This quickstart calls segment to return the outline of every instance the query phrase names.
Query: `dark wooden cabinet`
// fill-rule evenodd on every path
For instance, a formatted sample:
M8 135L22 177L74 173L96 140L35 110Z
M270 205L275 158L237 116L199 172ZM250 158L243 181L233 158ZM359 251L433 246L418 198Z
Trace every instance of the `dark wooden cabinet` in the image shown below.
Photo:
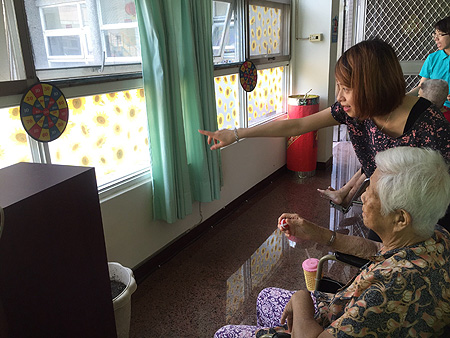
M0 335L7 330L9 337L75 337L80 338L92 337L99 338L116 337L116 333L102 221L94 169L82 167L25 163L19 163L0 170L0 204L4 212L4 227L0 242L0 326Z

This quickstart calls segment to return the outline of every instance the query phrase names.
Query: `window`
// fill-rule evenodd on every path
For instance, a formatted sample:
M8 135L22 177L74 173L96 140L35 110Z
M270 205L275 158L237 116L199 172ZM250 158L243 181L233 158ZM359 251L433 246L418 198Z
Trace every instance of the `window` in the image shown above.
M239 115L238 113L240 108L239 92L239 80L237 74L228 75L215 77L216 106L218 115L218 129L232 129L239 126Z
M35 64L38 77L42 80L46 80L85 76L101 76L107 74L120 74L126 72L140 72L140 45L134 0L115 0L79 1L47 0L38 1L32 0L25 0L25 5Z
M123 0L88 0L84 1L52 0L26 0L22 1L4 0L0 4L2 8L0 31L0 52L6 61L0 67L0 87L10 92L2 92L0 106L1 143L0 150L0 168L22 161L87 166L95 166L98 185L106 189L125 178L148 177L150 162L147 122L141 76L139 40L134 2ZM28 136L21 122L18 104L23 93L39 79L50 81L55 80L68 99L69 120L62 136L50 143L38 142ZM93 77L103 85L90 82ZM32 50L22 47L31 44Z
M20 162L32 162L32 155L30 145L28 141L28 137L21 123L19 109L18 107L13 107L7 108L0 109L0 168L1 168Z
M3 62L0 62L0 73L1 95L8 95L15 94L19 92L24 92L28 85L26 80L27 78L32 79L32 69L24 61L23 55L27 54L27 50L22 51L21 42L19 32L19 26L18 21L16 18L16 9L13 0L5 0L1 2L0 27L0 58Z
M255 125L277 115L277 114L285 112L283 101L283 94L287 93L286 86L286 76L285 67L281 66L282 67L277 67L260 70L258 70L258 83L254 91L247 93L248 109L248 125L251 126Z
M85 166L92 166L96 167L97 182L99 186L115 181L134 172L148 169L150 165L149 143L148 139L147 122L143 88L118 92L112 92L104 94L69 99L68 104L71 115L65 131L59 138L48 144L50 156L52 163Z
M288 90L289 44L290 34L289 30L290 22L290 1L278 0L274 1L256 0L243 1L235 0L213 1L213 25L212 29L215 70L216 105L219 129L252 126L266 121L286 112L286 99ZM246 92L241 88L239 78L239 66L245 60L250 60L256 65L258 72L258 80L257 87L251 92Z
M18 162L45 162L49 163L95 167L98 186L104 186L136 172L148 170L150 163L149 145L144 95L143 88L97 95L68 99L70 118L63 134L57 139L48 143L39 143L30 138L26 133L20 120L19 107L13 107L0 109L0 169Z
M239 21L237 18L236 1L224 2L226 1L213 1L213 20L212 35L214 59L215 64L230 63L237 62L241 59L240 55L239 44L235 44L239 40L240 32Z
M254 5L249 5L250 39L250 55L253 57L261 56L266 55L264 56L280 55L282 44L288 40L282 38L281 22L283 18L283 13L282 6L278 7Z
M142 85L140 47L134 0L2 0L0 19L0 55L3 61L0 67L0 168L21 161L88 166L96 167L97 181L101 189L108 189L125 178L133 178L149 172L150 162L147 123ZM213 0L213 23L212 27L216 98L219 128L233 128L237 126L253 126L286 112L287 78L289 63L289 38L290 0ZM22 96L30 86L40 80L54 83L64 92L69 104L69 121L61 137L49 143L40 143L28 137L21 123L18 105ZM243 91L239 79L239 66L245 60L252 60L258 68L258 84L256 89L249 93Z

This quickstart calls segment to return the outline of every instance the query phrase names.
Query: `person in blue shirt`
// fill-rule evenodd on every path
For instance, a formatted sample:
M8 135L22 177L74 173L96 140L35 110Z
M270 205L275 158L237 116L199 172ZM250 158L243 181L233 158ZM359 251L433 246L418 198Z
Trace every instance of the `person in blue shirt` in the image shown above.
M434 26L434 32L432 35L436 43L438 51L429 54L424 63L419 74L421 78L418 86L412 90L411 90L409 94L417 95L421 84L428 79L441 79L450 83L450 16L436 22ZM450 91L444 104L444 106L450 113Z

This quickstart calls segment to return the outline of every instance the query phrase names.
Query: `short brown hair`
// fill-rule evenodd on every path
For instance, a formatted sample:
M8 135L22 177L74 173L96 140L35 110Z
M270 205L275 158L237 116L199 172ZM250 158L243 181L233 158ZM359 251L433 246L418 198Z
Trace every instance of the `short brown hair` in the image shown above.
M388 114L400 105L405 95L406 87L402 70L396 54L392 47L382 40L376 38L363 41L348 49L339 59L335 68L335 74L337 81L341 82L343 85L352 89L356 115L357 119L363 119Z

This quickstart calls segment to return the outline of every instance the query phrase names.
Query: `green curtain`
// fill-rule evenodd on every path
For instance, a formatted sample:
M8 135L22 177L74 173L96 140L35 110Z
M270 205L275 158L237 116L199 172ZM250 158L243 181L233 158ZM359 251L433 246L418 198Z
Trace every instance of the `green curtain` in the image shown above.
M212 0L137 0L136 7L142 53L143 77L149 128L153 183L153 211L154 219L160 219L172 223L192 213L192 201L209 202L220 197L221 174L220 167L220 152L210 151L205 137L198 133L198 129L217 130L217 118L214 85L212 45Z

